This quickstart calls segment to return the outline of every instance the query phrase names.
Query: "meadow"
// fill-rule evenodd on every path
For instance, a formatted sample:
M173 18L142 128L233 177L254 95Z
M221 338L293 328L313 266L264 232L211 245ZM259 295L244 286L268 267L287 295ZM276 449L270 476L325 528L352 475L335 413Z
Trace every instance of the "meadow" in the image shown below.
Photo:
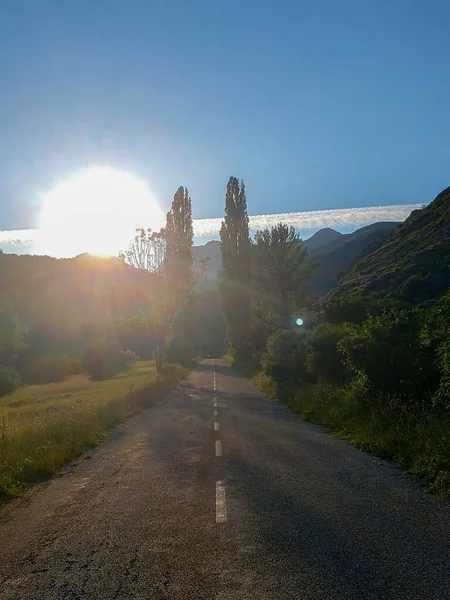
M33 484L50 476L63 465L81 455L104 439L110 428L158 401L166 394L172 384L183 376L186 371L178 365L166 365L164 375L157 376L155 363L151 361L138 361L126 372L104 381L93 381L83 374L71 376L62 382L25 386L8 396L0 398L0 502L8 500L21 493Z

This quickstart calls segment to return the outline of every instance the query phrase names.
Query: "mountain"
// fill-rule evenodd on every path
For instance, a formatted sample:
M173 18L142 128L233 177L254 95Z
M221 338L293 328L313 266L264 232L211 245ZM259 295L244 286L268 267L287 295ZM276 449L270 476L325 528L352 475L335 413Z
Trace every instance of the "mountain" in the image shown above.
M448 291L450 284L450 187L442 191L431 204L411 214L405 222L398 226L384 242L368 250L339 282L330 295L334 298L359 294L370 297L380 297L390 293L393 297L415 303L419 303L436 299Z
M384 235L396 227L399 223L385 222L380 222L359 229L351 234L342 234L330 228L321 229L304 242L310 256L315 259L316 267L312 282L313 288L318 295L322 295L331 290L335 284L340 273L350 267L352 263L364 248L377 241ZM207 281L216 281L218 272L222 266L220 246L220 241L211 241L202 246L193 246L193 256L196 261L209 257L207 276Z
M206 276L208 280L217 280L217 274L222 267L222 263L220 245L220 241L212 240L203 245L193 247L193 257L195 261L199 261L202 259L209 258L208 267Z
M312 276L311 282L313 291L320 296L324 295L333 288L342 272L350 268L364 250L368 247L384 238L400 224L393 222L379 222L361 228L350 234L340 234L337 238L326 245L322 245L314 248L309 252L314 260L316 266Z
M324 228L314 233L311 237L304 241L304 245L307 249L310 256L313 256L320 252L327 246L332 243L340 241L343 236L344 235L330 228Z

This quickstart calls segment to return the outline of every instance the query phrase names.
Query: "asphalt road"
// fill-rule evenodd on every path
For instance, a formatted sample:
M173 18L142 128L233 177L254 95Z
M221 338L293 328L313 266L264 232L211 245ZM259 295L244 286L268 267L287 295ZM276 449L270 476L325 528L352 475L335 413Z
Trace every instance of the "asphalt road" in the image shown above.
M412 478L386 463L327 436L317 427L300 421L286 409L260 395L248 381L223 364L203 364L165 400L117 428L106 442L84 461L0 511L0 599L109 599L273 600L278 599L402 599L450 599L450 507L424 492Z

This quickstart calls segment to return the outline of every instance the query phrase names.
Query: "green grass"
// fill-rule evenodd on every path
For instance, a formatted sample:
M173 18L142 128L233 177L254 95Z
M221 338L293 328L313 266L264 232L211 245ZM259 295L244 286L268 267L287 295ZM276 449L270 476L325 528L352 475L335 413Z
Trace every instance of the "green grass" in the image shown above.
M154 362L137 362L129 372L105 381L90 381L86 375L71 376L63 382L23 387L12 395L0 398L0 502L18 495L34 483L48 477L64 464L80 455L103 440L108 429L121 422L162 398L173 383L187 372L179 366L168 365L163 377L157 377Z
M269 397L277 398L302 418L308 421L323 425L334 436L348 441L357 447L370 453L392 461L403 469L421 478L428 490L450 499L450 415L448 411L439 413L427 412L416 412L400 407L394 403L378 405L373 400L370 405L362 401L362 393L357 384L350 386L340 386L323 382L312 384L279 389L273 381L262 373L257 373L253 378L253 383Z

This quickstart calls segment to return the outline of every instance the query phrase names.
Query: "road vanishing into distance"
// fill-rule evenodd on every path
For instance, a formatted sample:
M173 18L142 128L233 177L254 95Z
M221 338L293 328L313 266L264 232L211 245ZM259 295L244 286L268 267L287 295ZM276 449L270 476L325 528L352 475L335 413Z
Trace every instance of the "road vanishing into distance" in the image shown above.
M265 399L246 379L220 361L207 361L196 369L167 398L115 429L106 443L94 451L90 460L85 460L0 510L0 599L54 600L109 599L275 600L288 598L307 600L359 599L450 600L450 506L423 491L417 482L393 466L326 435L320 428L303 422L278 403Z

